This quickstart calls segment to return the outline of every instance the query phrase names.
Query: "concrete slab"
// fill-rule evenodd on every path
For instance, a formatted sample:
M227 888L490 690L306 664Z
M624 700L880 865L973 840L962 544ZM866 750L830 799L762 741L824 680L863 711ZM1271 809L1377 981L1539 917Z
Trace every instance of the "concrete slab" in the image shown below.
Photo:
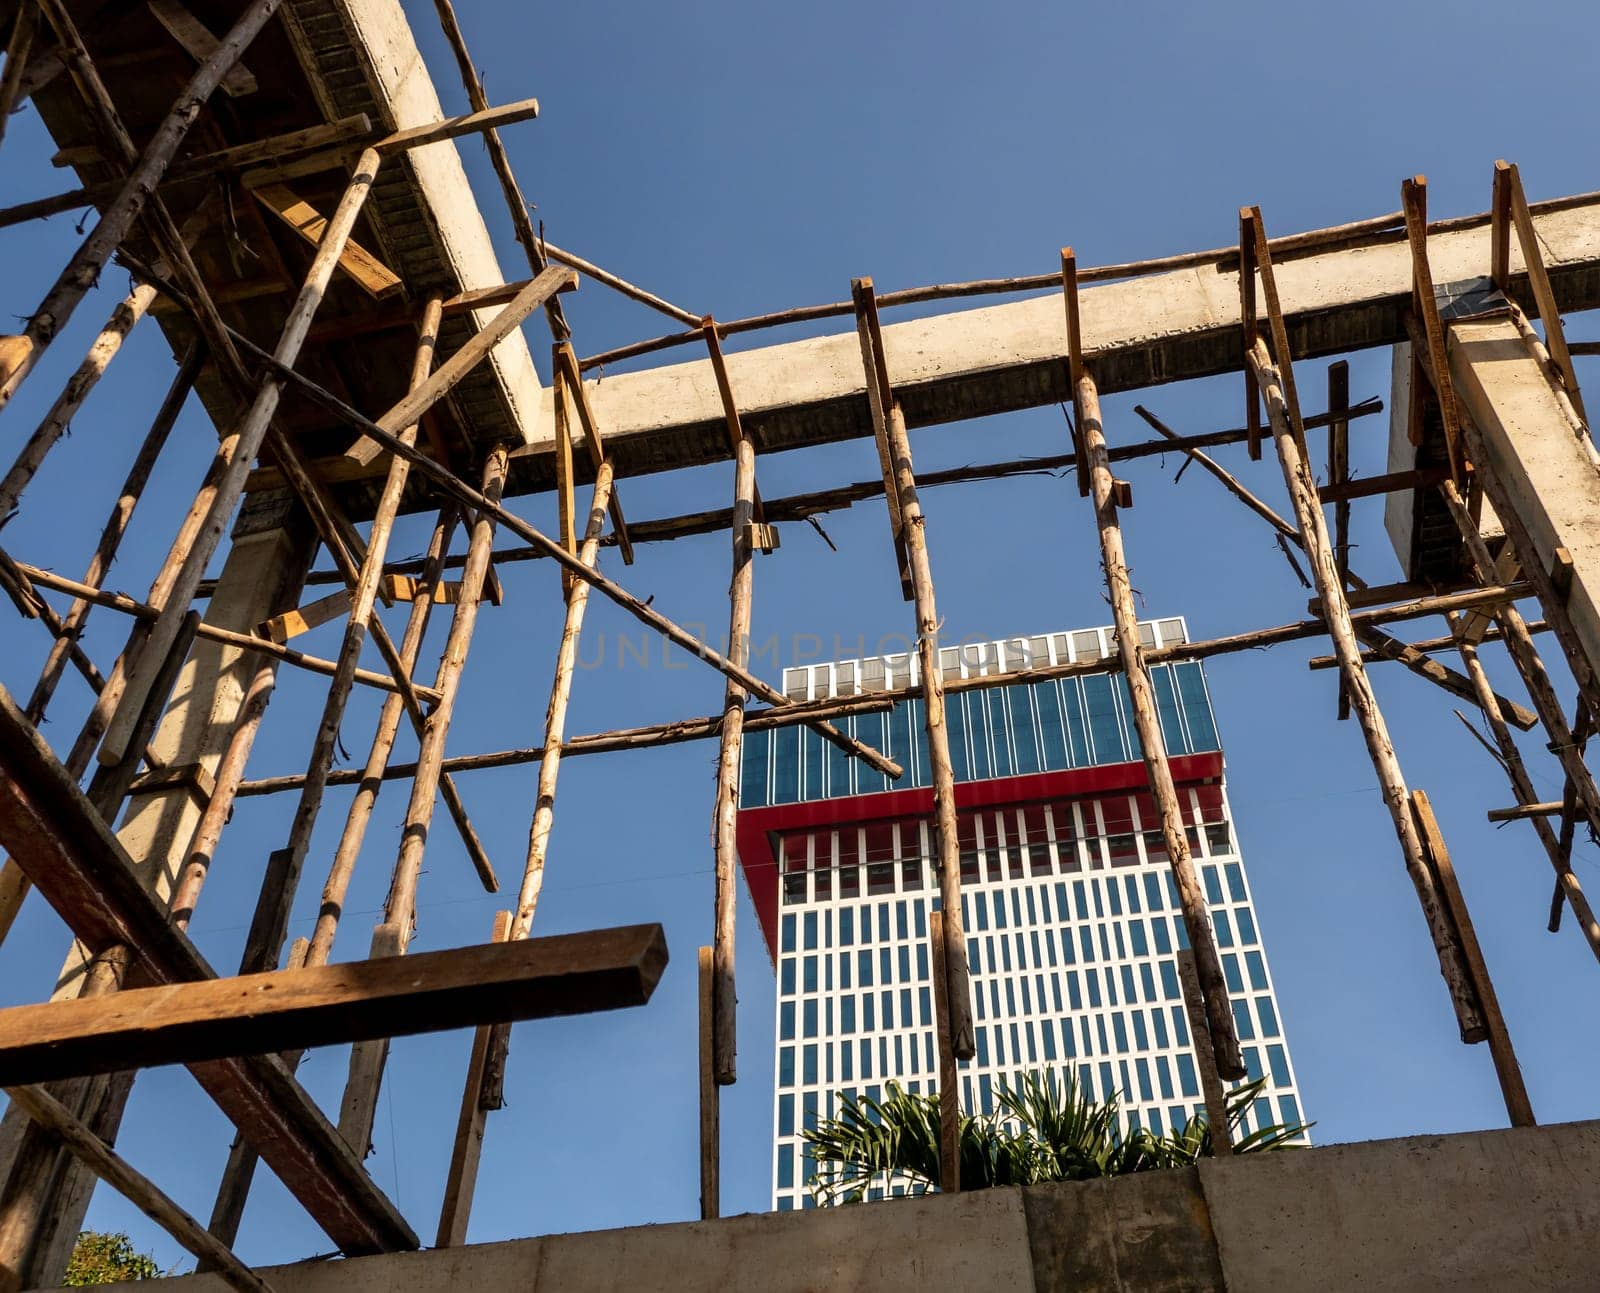
M1521 1290L1593 1290L1597 1283L1591 1240L1600 1232L1600 1123L1586 1123L1349 1145L1202 1163L1198 1168L1230 1293L1348 1293L1410 1293Z
M793 1213L750 1214L713 1222L650 1226L265 1269L262 1276L281 1293L452 1293L464 1289L513 1289L544 1293L581 1289L588 1293L723 1293L737 1289L758 1289L765 1293L820 1293L825 1290L854 1289L883 1293L1028 1289L1034 1284L1021 1191L997 1190ZM149 1282L150 1293L226 1293L227 1285L215 1274Z
M1068 1290L1084 1293L1219 1293L1226 1288L1204 1196L1196 1169L1144 1173L1130 1178L1026 1187L1022 1190L1037 1291Z

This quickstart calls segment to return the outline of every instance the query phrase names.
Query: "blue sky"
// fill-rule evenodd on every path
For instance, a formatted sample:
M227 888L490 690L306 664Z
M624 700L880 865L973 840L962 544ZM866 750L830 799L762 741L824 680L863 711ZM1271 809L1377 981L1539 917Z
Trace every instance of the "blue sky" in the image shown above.
M725 317L846 296L850 277L870 273L881 288L1050 270L1066 242L1090 265L1213 246L1235 239L1238 206L1258 202L1274 234L1395 210L1403 176L1427 173L1434 215L1483 210L1496 156L1519 162L1531 198L1597 188L1589 67L1599 25L1591 5L1548 4L1514 19L1502 5L901 4L504 6L461 0L460 16L495 102L539 96L544 114L505 139L550 238L681 304ZM1228 758L1231 795L1308 1114L1322 1143L1504 1125L1487 1050L1462 1046L1356 725L1334 723L1335 676L1304 668L1321 643L1217 660L1207 671ZM544 933L659 919L674 957L650 1007L516 1029L505 1110L492 1117L470 1237L476 1241L695 1216L694 947L710 939L712 746L573 760L564 771L539 927ZM1593 1116L1595 963L1570 921L1558 937L1543 932L1551 872L1527 827L1489 828L1483 810L1511 801L1503 776L1450 715L1455 701L1385 666L1372 673L1408 777L1436 803L1542 1122ZM930 491L925 500L940 607L951 635L1003 635L1107 622L1091 514L1068 481L1031 478ZM1264 527L1198 471L1172 486L1175 459L1130 465L1138 503L1125 520L1134 581L1151 615L1183 614L1198 637L1301 618L1306 600ZM172 367L154 330L136 335L6 527L8 551L75 576ZM756 569L756 637L817 634L825 656L907 629L878 503L824 519L838 554L800 526ZM534 563L506 568L507 604L482 619L450 744L453 753L537 743L559 627L556 572ZM396 1042L370 1168L431 1239L469 1038L458 1033ZM740 898L740 1083L724 1091L724 1211L762 1210L769 1199L772 980L751 907ZM226 1153L228 1128L181 1069L141 1075L122 1141L127 1156L203 1218ZM568 730L589 731L714 711L718 676L680 657L618 660L619 611L594 603L584 652L608 644L603 666L581 675ZM241 804L192 932L218 964L235 961L265 855L285 840L291 800ZM727 540L714 536L644 550L623 581L682 623L726 624ZM207 456L208 421L191 406L111 582L141 596ZM484 940L495 912L446 826L435 834L422 882L418 951ZM1060 412L1044 410L913 433L922 470L1064 449ZM520 869L535 774L527 767L462 778L468 805L508 884ZM6 232L5 316L29 313L76 242L72 216ZM113 270L0 423L6 445L21 442L126 284ZM283 676L251 768L261 774L302 770L322 695L318 679ZM0 954L0 1002L46 994L64 944L62 925L35 899ZM264 1173L239 1240L247 1260L283 1260L328 1250L327 1240ZM336 956L363 956L397 841L403 793L381 799ZM664 320L589 283L565 302L581 354L665 330ZM768 498L874 474L870 443L763 459L758 476ZM622 483L630 517L663 516L725 503L731 466ZM1179 431L1239 425L1240 383L1232 378L1153 390L1137 396ZM9 126L0 202L55 190L45 135L30 109ZM25 694L47 645L36 626L0 620L0 682ZM1355 504L1356 567L1374 582L1399 577L1375 500ZM348 792L329 794L292 930L306 934ZM510 278L521 265L481 146L461 149ZM466 110L429 4L406 2L448 111ZM183 1255L127 1205L100 1190L90 1223L127 1230L168 1265ZM345 1052L313 1052L301 1075L326 1106L337 1105ZM1351 396L1388 395L1387 352L1352 355ZM1351 430L1355 470L1381 472L1386 416ZM1224 452L1254 490L1287 512L1276 466ZM48 731L64 749L85 707L81 686L67 679ZM355 761L364 755L377 702L360 696L343 730ZM108 663L126 628L102 611L91 622L87 648ZM1146 438L1126 396L1105 405L1112 443ZM1553 762L1528 740L1538 791L1559 797ZM1324 364L1298 369L1307 407L1320 407ZM1485 654L1502 692L1521 687L1493 649ZM548 338L536 316L529 345L547 376ZM516 502L537 525L553 522L548 499ZM426 539L412 521L392 549L414 554ZM1593 882L1597 850L1581 842L1576 867ZM324 628L307 646L330 655L338 639Z

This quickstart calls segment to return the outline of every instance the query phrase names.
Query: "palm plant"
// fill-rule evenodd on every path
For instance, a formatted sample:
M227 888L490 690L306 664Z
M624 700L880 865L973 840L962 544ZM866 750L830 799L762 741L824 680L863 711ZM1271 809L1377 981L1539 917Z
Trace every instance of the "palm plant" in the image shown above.
M993 1114L962 1115L960 1131L961 1186L966 1190L1054 1181L1084 1180L1189 1165L1212 1154L1211 1131L1203 1114L1191 1116L1182 1128L1163 1135L1144 1129L1122 1133L1117 1100L1095 1101L1082 1090L1071 1070L1061 1079L1051 1070L1018 1074L1016 1085L998 1084ZM881 1101L865 1096L841 1096L838 1115L802 1132L818 1170L809 1183L814 1194L823 1204L861 1201L871 1184L902 1180L917 1194L940 1187L938 1095L913 1095L891 1081ZM1271 1124L1239 1137L1245 1114L1266 1083L1265 1077L1229 1092L1227 1114L1233 1153L1241 1154L1289 1148L1312 1124Z

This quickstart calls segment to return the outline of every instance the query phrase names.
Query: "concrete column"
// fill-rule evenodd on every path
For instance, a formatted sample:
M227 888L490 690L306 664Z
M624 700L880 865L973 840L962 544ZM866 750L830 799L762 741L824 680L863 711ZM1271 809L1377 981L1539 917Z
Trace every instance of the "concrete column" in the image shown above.
M1503 317L1450 324L1447 342L1452 380L1462 408L1483 437L1487 469L1504 488L1529 533L1543 569L1549 572L1556 548L1565 548L1572 558L1572 580L1566 606L1581 653L1600 676L1600 474L1594 465L1588 436L1553 377L1514 321Z
M197 638L150 746L167 768L197 767L205 774L176 785L130 795L117 835L146 885L163 900L169 896L190 837L205 806L204 789L222 757L255 666L240 649ZM60 1279L92 1194L96 1179L79 1162L29 1133L30 1119L13 1105L0 1120L0 1200L15 1207L21 1194L46 1193L23 1204L37 1219L29 1254L19 1266L33 1283L50 1284ZM298 600L315 546L304 518L297 511L285 524L235 537L205 617L211 624L243 632ZM131 1085L131 1074L68 1083L72 1091L56 1093L83 1114L103 1137L113 1141ZM51 1000L74 998L82 991L87 963L82 945L73 941ZM47 1167L38 1160L43 1153L56 1160ZM0 1265L21 1255L0 1253Z

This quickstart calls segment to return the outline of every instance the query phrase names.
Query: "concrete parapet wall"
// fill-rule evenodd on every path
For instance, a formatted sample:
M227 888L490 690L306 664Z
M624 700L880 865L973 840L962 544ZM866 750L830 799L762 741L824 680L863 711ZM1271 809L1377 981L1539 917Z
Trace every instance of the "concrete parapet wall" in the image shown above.
M1197 1168L1110 1180L894 1201L834 1209L565 1235L430 1251L271 1268L263 1273L279 1293L436 1293L462 1288L605 1291L755 1289L783 1293L833 1289L912 1290L1069 1289L1079 1293L1163 1293L1194 1290L1265 1291L1590 1290L1598 1285L1591 1245L1600 1228L1600 1121L1549 1127L1372 1142L1206 1163ZM151 1293L222 1293L226 1286L214 1275L151 1282Z

